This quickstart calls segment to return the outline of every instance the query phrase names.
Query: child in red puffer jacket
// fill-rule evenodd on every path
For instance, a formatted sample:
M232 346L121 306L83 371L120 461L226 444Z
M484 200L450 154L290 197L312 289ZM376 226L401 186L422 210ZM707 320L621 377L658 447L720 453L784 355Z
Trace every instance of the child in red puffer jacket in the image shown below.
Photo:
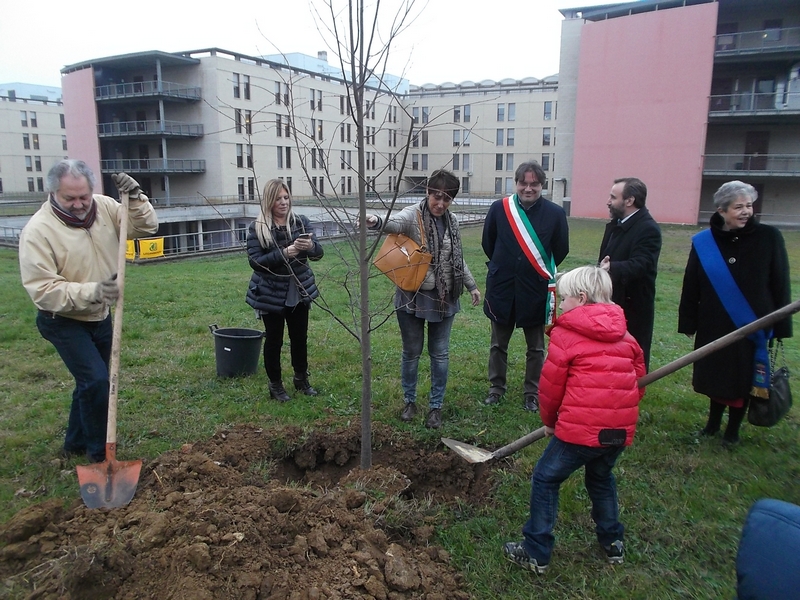
M502 549L506 558L525 568L540 574L545 572L549 564L555 539L552 533L557 517L559 487L575 470L585 467L585 485L592 502L592 517L596 525L596 534L609 564L623 563L623 525L619 522L616 484L612 469L624 448L632 443L638 416L638 405L644 393L636 381L646 373L643 353L636 341L627 331L623 310L611 301L612 284L608 273L598 267L588 266L563 273L556 284L562 313L550 332L550 342L540 381L540 414L548 436L553 436L533 471L529 518L523 529L523 542L507 542Z

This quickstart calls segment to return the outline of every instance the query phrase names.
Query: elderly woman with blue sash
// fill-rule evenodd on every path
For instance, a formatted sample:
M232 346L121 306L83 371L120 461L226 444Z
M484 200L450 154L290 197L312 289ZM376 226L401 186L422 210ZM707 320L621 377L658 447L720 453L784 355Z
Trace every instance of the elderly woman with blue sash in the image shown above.
M753 205L757 198L757 191L750 185L737 180L722 185L714 196L715 211L710 220L710 228L695 235L685 271L679 310L678 332L694 337L696 349L790 303L790 279L788 258L783 237L778 229L758 222L754 216ZM739 442L739 430L745 415L750 396L767 397L770 381L768 343L773 338L780 339L792 336L791 317L774 324L773 329L759 332L715 352L695 363L692 383L695 391L710 398L708 421L698 435L713 436L719 432L726 405L729 413L722 444L733 445Z

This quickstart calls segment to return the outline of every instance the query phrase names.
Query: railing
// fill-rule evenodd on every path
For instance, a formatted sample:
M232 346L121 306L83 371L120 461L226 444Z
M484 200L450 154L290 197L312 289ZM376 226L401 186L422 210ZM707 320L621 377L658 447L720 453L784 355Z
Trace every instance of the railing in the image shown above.
M705 156L703 174L717 173L724 174L734 174L744 172L749 172L762 175L791 176L800 177L800 155L770 154L709 154Z
M201 96L201 87L189 87L185 84L164 81L144 81L140 82L123 83L124 82L98 86L95 89L95 100L103 100L152 96L156 96L195 100L199 100Z
M101 170L105 173L116 173L120 172L133 173L201 173L206 171L206 161L199 159L117 159L115 160L101 160Z
M204 133L203 124L188 124L176 121L143 120L145 121L129 121L105 123L98 124L98 131L99 137L124 137L148 135L157 135L175 137L201 137Z
M788 28L780 28L716 35L716 56L751 54L766 52L775 52L795 50L800 50L800 27L792 27Z
M709 113L715 113L759 112L772 114L778 111L800 111L800 92L787 92L779 95L775 93L739 93L723 95L714 95L710 97Z

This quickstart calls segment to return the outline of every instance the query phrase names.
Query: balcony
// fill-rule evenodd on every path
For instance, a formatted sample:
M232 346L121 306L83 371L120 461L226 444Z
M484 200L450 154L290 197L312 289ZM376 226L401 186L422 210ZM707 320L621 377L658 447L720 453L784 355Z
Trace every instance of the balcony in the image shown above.
M716 46L715 57L719 58L732 56L737 57L767 54L790 54L800 52L800 27L788 27L745 32L722 34L716 35Z
M159 173L163 174L182 173L204 173L206 169L206 161L199 159L117 159L115 160L101 160L101 169L103 173L113 173L124 172L129 174L140 173Z
M201 87L189 87L185 84L163 81L144 81L140 82L119 83L97 86L95 90L95 101L107 101L131 99L152 98L174 99L188 101L196 101L201 99Z
M793 121L800 121L800 91L792 91L779 94L771 93L740 92L735 94L715 95L710 96L709 117L717 120L732 117L736 119L751 117L788 117Z
M739 177L743 176L778 177L800 177L800 155L794 154L707 154L704 161L703 176L730 176Z
M144 138L163 137L186 138L198 138L204 135L203 124L189 124L176 121L164 121L146 120L144 121L127 121L98 124L98 137L103 138Z

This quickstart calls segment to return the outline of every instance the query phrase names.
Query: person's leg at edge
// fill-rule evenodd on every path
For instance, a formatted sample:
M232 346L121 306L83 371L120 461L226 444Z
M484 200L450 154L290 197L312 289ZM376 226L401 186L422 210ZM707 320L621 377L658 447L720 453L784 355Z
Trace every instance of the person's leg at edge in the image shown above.
M425 320L407 312L399 308L396 313L402 340L401 369L401 381L404 397L404 404L416 402L418 370L419 360L423 349Z
M700 433L702 435L710 436L715 434L720 430L721 422L726 405L720 402L716 402L713 398L709 398L709 410L707 423Z
M586 459L576 452L577 446L562 442L553 436L536 465L531 479L530 516L523 528L523 545L529 556L535 559L540 566L549 565L555 540L552 532L557 519L560 486L572 473L583 465Z
M281 313L264 313L261 317L265 327L265 337L263 353L265 370L270 382L274 383L278 383L282 381L281 363L280 359L283 342L285 316Z
M441 409L448 380L449 362L449 348L451 331L455 315L445 318L439 322L428 322L428 352L430 357L431 379L431 387L429 403L429 409Z
M506 383L507 375L508 348L510 340L515 328L513 322L509 325L499 323L491 320L491 336L488 367L489 393L501 396L506 393L507 385Z
M39 312L36 322L41 335L54 346L76 382L64 445L64 449L71 452L80 452L85 449L91 460L98 462L105 460L105 451L109 387L109 366L113 329L110 314L105 320L97 322L83 322L61 317L52 318Z
M624 451L624 446L618 447L598 448L600 455L586 463L584 480L586 488L592 502L592 509L591 516L596 525L596 531L597 539L603 547L607 547L616 541L623 541L624 535L624 528L619 519L619 514L617 490L613 469L619 456Z
M524 327L524 333L527 347L526 354L526 366L524 386L523 390L525 398L534 397L538 404L539 392L539 381L544 362L544 325Z
M739 442L739 431L747 411L748 404L748 400L745 398L743 406L739 407L729 406L728 422L723 437L723 442L731 444L735 444Z

